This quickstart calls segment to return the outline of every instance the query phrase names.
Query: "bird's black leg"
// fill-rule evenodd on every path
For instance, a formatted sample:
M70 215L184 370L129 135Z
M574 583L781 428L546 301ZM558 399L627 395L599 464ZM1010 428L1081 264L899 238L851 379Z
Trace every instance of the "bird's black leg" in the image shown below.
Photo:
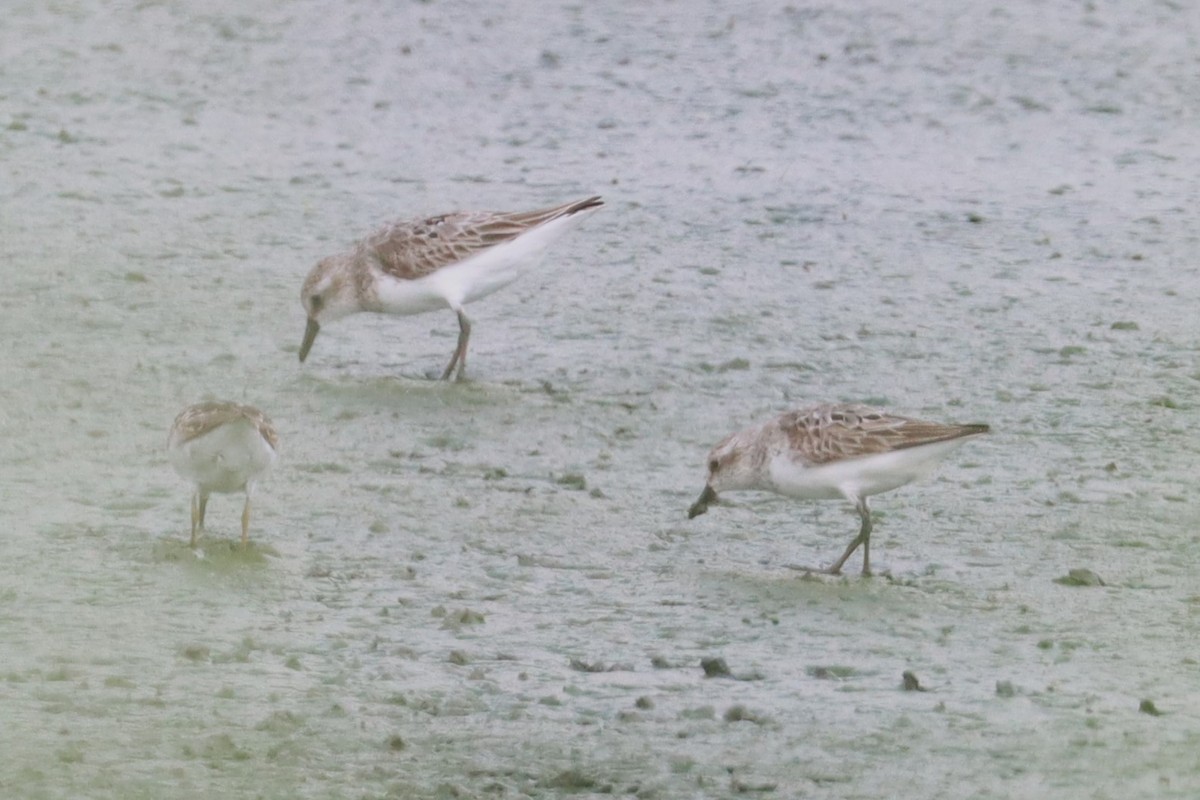
M830 567L823 571L829 574L840 574L841 569L845 562L860 545L864 547L863 569L862 573L866 576L870 576L869 557L869 539L872 529L870 509L866 498L859 498L855 504L860 516L862 523L859 534L850 544L839 559Z
M455 309L460 325L460 332L457 345L451 360L440 378L447 381L457 368L456 379L461 379L465 368L466 354L471 328L470 321L461 307Z

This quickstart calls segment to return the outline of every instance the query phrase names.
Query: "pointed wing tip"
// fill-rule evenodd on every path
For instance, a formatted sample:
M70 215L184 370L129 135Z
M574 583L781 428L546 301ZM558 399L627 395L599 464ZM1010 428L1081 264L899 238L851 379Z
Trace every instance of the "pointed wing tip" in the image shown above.
M570 207L567 212L569 214L574 214L579 212L598 208L604 205L604 201L598 194L577 202Z

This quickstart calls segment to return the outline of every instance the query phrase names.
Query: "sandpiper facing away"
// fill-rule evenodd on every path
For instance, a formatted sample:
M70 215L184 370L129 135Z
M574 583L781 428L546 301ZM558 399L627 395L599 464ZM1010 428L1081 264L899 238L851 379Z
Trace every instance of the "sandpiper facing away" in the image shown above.
M196 486L191 501L191 538L189 546L195 547L198 531L203 529L207 501L212 492L224 493L245 492L245 500L242 517L242 547L247 546L252 493L258 480L267 474L277 459L278 437L272 422L257 408L230 402L206 402L186 407L175 419L168 440L168 456L177 473Z

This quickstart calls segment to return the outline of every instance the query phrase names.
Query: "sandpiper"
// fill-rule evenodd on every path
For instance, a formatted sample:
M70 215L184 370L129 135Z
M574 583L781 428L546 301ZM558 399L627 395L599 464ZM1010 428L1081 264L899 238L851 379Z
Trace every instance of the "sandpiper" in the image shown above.
M204 402L185 408L174 421L168 439L169 458L178 474L196 486L191 501L191 547L195 547L198 531L203 529L207 502L211 492L230 493L245 491L245 502L242 515L242 547L247 546L252 493L258 480L267 474L277 459L278 437L272 422L261 411L253 407L230 402Z
M704 491L688 511L689 519L704 513L722 490L766 490L797 499L846 499L854 503L861 519L860 532L831 567L811 570L836 575L857 547L863 546L863 575L870 575L869 540L872 528L868 497L900 487L921 477L966 439L990 431L986 424L943 424L894 415L862 405L848 404L823 404L789 412L726 437L711 450L707 464L708 475Z
M456 313L460 327L457 345L441 379L462 378L471 326L463 306L503 288L539 262L548 244L604 203L598 196L582 200L530 212L458 212L388 224L364 239L347 252L323 259L310 271L302 287L301 300L307 315L307 325L299 353L300 362L305 360L322 325L358 311L410 315L448 307Z

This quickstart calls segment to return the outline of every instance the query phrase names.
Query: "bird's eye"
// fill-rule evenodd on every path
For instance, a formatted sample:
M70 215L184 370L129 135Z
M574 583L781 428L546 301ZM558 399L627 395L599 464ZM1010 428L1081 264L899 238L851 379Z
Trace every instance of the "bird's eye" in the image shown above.
M718 470L719 464L718 459L713 459L709 461L708 466L710 473L714 473Z
M315 294L310 296L309 300L310 302L310 306L313 312L318 312L321 308L323 302L321 296Z

